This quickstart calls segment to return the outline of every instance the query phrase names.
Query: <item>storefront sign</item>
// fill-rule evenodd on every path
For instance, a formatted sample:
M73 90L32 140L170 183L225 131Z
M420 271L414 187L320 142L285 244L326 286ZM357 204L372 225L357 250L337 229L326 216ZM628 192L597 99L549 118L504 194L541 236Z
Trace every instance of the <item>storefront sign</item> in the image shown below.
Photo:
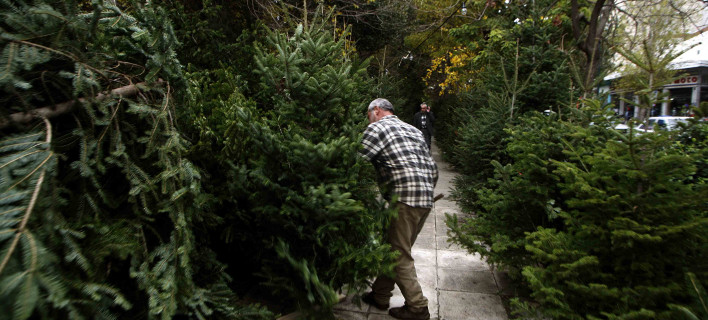
M673 83L666 85L669 86L675 86L694 85L699 84L701 79L700 75L692 75L690 76L686 76L676 79Z

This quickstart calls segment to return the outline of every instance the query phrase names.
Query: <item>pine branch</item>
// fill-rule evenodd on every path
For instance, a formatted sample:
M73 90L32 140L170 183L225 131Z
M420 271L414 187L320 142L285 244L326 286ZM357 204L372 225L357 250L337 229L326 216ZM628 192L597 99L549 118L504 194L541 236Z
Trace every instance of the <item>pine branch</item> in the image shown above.
M45 176L45 170L42 170L37 181L36 185L29 204L15 236L5 256L0 264L0 275L12 256L14 250L19 242L21 236L24 232L27 222L28 222L37 199ZM45 117L44 120L46 127L47 137L45 141L48 147L50 145L52 137L51 130L51 124ZM35 173L36 169L27 175L27 176L24 180ZM38 168L43 166L48 159L38 166Z
M23 124L32 121L35 117L52 118L73 111L74 106L89 101L85 98L80 98L78 99L65 102L52 106L41 107L28 112L22 112L11 114L9 115L9 119L0 119L0 129L4 128L12 123ZM114 96L123 97L130 97L136 95L140 92L140 87L149 85L145 82L129 85L117 88L112 90L108 93L101 93L94 97L94 101L102 101ZM161 79L160 79L154 84L161 85L166 83Z

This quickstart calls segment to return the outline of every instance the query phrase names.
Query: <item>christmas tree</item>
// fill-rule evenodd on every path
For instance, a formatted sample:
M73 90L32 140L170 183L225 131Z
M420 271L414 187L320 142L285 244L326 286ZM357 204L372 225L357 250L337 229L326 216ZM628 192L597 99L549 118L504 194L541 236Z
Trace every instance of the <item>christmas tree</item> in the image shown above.
M95 1L81 5L72 1L0 1L2 63L0 67L3 113L0 117L0 276L0 314L16 319L37 318L61 319L108 318L171 318L178 315L200 318L214 317L247 318L265 317L268 313L239 306L227 284L228 277L223 271L224 267L198 239L203 230L198 228L198 223L209 218L209 212L202 209L201 174L185 156L188 145L176 129L173 91L185 86L180 64L175 57L177 43L169 20L161 9L148 5L132 7L129 15L114 5Z
M235 274L250 273L258 275L258 286L264 283L272 294L288 297L293 308L326 314L338 300L336 291L345 287L358 292L366 287L368 279L383 271L391 271L392 254L389 247L382 244L380 232L392 214L376 198L376 190L371 167L358 156L361 133L365 126L364 106L372 97L366 93L372 87L364 72L367 64L357 60L353 52L345 46L345 38L334 39L321 18L308 27L299 24L293 32L267 31L266 40L258 44L255 60L260 81L257 95L249 99L240 91L244 84L232 75L236 71L228 67L201 73L196 77L216 79L215 83L232 83L232 92L214 87L193 87L195 110L201 110L190 115L201 137L198 144L210 150L223 150L223 158L199 159L213 168L207 175L219 185L214 188L216 205L223 209L222 239L232 244L224 248L222 254L253 257L248 263L225 257ZM213 107L205 107L201 101L213 101ZM247 280L235 279L243 285L248 285ZM205 100L205 91L214 93Z

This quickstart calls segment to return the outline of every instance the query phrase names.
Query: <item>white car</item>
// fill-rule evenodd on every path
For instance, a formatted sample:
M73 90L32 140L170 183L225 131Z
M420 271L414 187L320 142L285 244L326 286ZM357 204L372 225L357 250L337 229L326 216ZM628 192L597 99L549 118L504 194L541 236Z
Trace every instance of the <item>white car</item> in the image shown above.
M627 131L629 128L629 126L625 124L621 123L614 127L615 130L622 131Z
M642 132L654 132L654 130L659 129L670 131L677 128L679 123L687 123L689 118L691 117L660 116L658 117L650 117L646 123L641 123L636 129Z
M624 123L620 123L615 126L614 129L625 134L629 132L630 127L626 124ZM640 127L636 125L633 127L633 131L635 135L643 133L645 131L643 131L638 128Z

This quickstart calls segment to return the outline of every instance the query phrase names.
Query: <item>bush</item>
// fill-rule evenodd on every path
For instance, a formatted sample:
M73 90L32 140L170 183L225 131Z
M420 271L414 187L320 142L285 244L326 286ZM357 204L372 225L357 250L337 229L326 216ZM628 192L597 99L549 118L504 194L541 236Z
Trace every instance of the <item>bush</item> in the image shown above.
M494 169L492 178L474 185L470 184L465 187L462 183L458 183L457 192L467 211L475 213L475 218L461 225L457 223L457 219L448 218L453 240L473 251L481 253L490 263L501 264L516 271L515 278L523 267L533 263L529 253L525 249L525 233L534 231L538 227L562 226L558 220L558 208L561 198L556 186L558 178L553 172L556 167L550 159L565 159L563 139L572 139L571 124L561 121L555 116L547 117L538 112L519 119L519 124L503 131L510 138L503 140L507 148L502 152L509 157L509 164L503 165L497 160L489 159L489 167ZM465 192L472 192L473 196L464 198ZM481 133L485 129L472 129ZM473 161L482 165L481 161Z
M365 74L366 66L343 47L343 40L335 40L320 22L308 27L298 26L292 35L270 30L263 42L255 44L259 92L251 98L242 93L243 82L235 69L229 66L190 74L190 108L184 118L191 132L198 132L199 139L191 155L203 168L212 185L208 187L213 208L223 219L217 222L219 232L210 237L216 251L230 265L229 272L236 277L235 289L275 301L291 309L301 309L310 317L331 315L331 307L338 302L336 291L345 287L353 291L360 291L367 286L367 280L382 272L392 272L393 254L381 237L381 231L393 213L377 201L373 170L359 155L361 133L364 128L366 104L373 97L368 93L372 86Z
M521 271L534 299L540 304L539 314L557 319L592 319L675 318L676 314L667 304L685 304L689 298L683 288L685 272L705 275L707 246L703 240L708 234L708 220L705 214L705 183L695 179L699 152L687 153L682 151L668 134L622 134L612 130L605 113L597 114L600 102L594 101L586 108L564 120L557 120L552 117L532 116L509 130L510 138L507 151L513 161L505 166L496 163L495 179L478 192L479 208L476 219L458 226L453 219L449 219L456 241L488 257L492 261ZM528 305L517 301L517 307L528 312L533 309Z

